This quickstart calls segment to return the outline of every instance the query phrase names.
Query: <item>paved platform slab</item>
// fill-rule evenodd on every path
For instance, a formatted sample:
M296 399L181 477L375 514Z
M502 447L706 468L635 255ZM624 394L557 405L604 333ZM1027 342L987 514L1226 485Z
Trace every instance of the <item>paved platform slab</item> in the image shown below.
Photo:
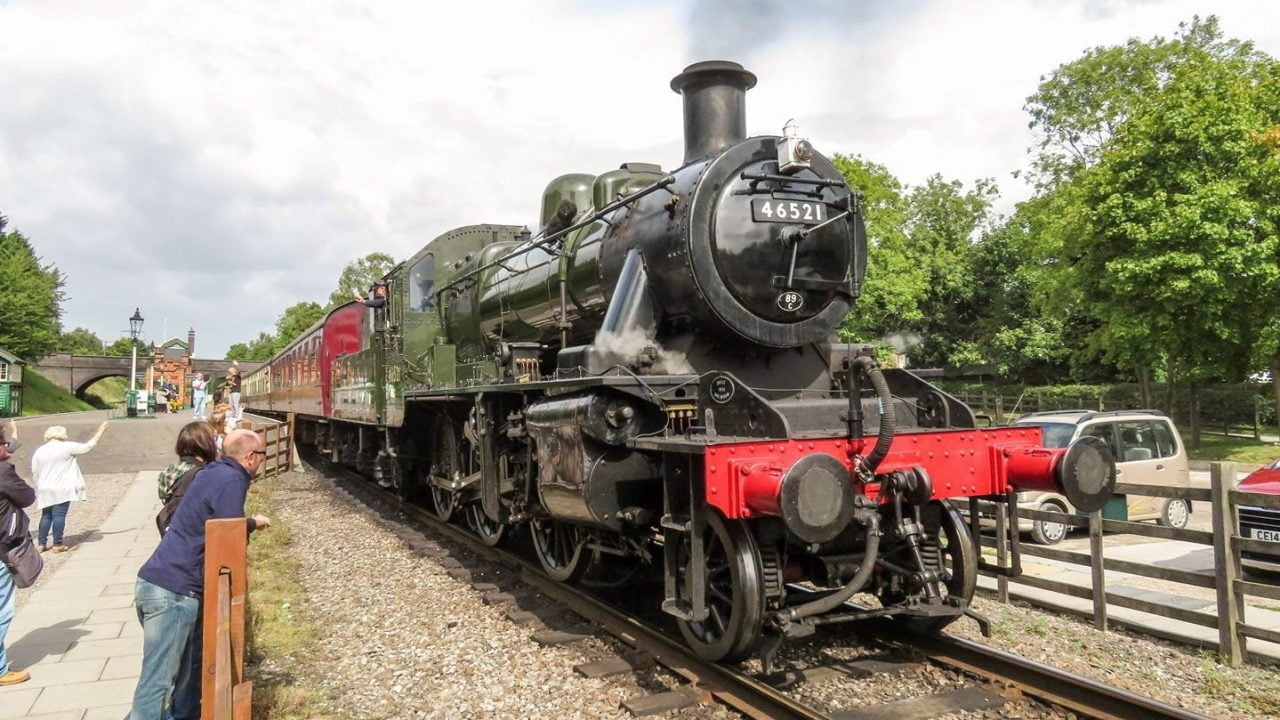
M5 642L14 668L29 670L33 679L20 685L0 688L0 719L57 720L118 719L126 714L141 667L142 638L132 598L136 572L160 540L153 521L160 506L155 490L156 471L138 472L126 493L91 539L74 548L67 559L35 591L16 615Z

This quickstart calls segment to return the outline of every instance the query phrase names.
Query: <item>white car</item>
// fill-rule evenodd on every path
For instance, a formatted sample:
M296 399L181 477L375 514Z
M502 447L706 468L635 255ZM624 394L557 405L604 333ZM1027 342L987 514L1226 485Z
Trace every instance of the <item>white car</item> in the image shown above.
M1033 425L1042 427L1045 447L1066 447L1077 438L1087 436L1096 437L1106 442L1116 460L1116 481L1120 483L1185 488L1190 486L1190 474L1186 453L1179 434L1171 421L1164 413L1154 410L1092 411L1076 410L1035 413L1021 416L1013 426ZM1180 528L1187 526L1192 504L1184 499L1166 499L1130 494L1125 496L1125 517L1117 518L1131 521L1154 520L1165 526ZM1066 498L1057 492L1018 492L1018 508L1062 512L1076 511ZM1068 527L1061 523L1020 518L1019 530L1030 532L1034 541L1041 544L1055 544L1065 537Z

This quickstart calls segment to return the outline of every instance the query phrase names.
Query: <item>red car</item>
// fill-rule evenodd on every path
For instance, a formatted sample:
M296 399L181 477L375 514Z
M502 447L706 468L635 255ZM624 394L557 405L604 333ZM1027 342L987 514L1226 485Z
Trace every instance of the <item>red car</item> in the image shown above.
M1242 552L1242 561L1245 566L1255 569L1273 572L1280 572L1280 510L1242 505L1239 509L1240 536L1247 538L1275 543L1275 550L1270 553L1262 553ZM1240 482L1237 489L1243 492L1260 493L1280 495L1280 458L1253 472Z

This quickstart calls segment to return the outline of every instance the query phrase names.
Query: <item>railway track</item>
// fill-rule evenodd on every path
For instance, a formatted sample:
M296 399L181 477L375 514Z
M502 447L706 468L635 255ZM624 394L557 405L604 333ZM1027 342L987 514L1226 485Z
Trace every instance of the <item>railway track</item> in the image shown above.
M486 563L518 571L519 580L565 609L590 622L688 683L682 695L697 702L713 699L750 718L854 720L932 718L955 712L996 708L1010 699L1025 697L1090 718L1109 720L1206 720L1204 716L971 641L947 635L925 637L903 634L889 622L857 628L860 638L873 638L889 649L906 650L928 662L971 678L969 686L912 699L829 712L802 701L791 690L796 684L825 675L854 672L876 665L852 663L813 667L792 673L788 682L770 682L728 666L703 661L653 623L621 611L579 587L558 583L544 576L537 562L502 547L489 547L463 527L439 520L434 514L374 484L349 469L312 456L307 461L337 483L337 488L356 500L381 510L400 514Z

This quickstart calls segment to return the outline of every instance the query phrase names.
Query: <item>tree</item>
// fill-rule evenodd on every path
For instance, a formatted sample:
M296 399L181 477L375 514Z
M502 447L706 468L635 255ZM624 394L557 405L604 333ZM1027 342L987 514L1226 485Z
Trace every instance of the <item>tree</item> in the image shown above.
M919 301L924 292L925 275L909 259L905 231L908 212L902 183L883 166L858 156L852 157L837 154L831 159L851 189L862 196L861 208L866 222L868 247L867 272L861 295L840 328L841 337L851 341L866 342L896 333L922 317Z
M1065 266L1060 279L1099 323L1093 339L1113 360L1138 364L1164 360L1170 390L1180 381L1197 382L1208 379L1242 379L1259 337L1267 334L1280 292L1269 293L1280 284L1280 242L1277 237L1276 150L1267 140L1280 123L1280 69L1275 60L1255 51L1249 43L1223 39L1214 18L1193 21L1174 41L1153 40L1143 53L1169 59L1148 91L1131 99L1125 114L1087 162L1078 167L1062 189L1068 199L1055 229ZM1087 55L1080 63L1091 64L1096 58ZM1193 438L1198 427L1193 414Z
M316 302L301 301L285 309L276 322L274 352L280 351L326 315L326 310Z
M55 350L59 352L83 355L103 355L103 342L96 334L84 328L76 327L75 329L63 333L59 336Z
M227 353L227 359L232 360L257 361L264 361L270 359L276 351L276 339L273 334L261 331L255 339L247 343L235 343L230 346Z
M330 294L328 307L331 308L351 301L355 292L365 293L374 282L382 278L395 267L396 262L389 254L375 252L346 264L339 278L337 289Z
M63 298L64 277L53 264L42 265L31 244L19 231L4 232L8 221L0 214L0 347L29 360L40 359L56 347L60 331L61 305Z
M918 302L922 317L909 329L920 336L921 342L911 353L912 364L920 365L956 365L983 361L974 340L975 322L984 308L973 302L977 289L974 278L975 239L988 222L991 205L998 193L993 180L980 180L968 191L960 181L948 181L935 174L927 179L924 185L912 189L906 197L908 209L906 252L910 261L924 276L923 293Z
M102 349L102 354L113 356L130 356L132 347L136 345L140 356L146 356L149 352L149 348L142 340L132 340L126 337L122 337Z

